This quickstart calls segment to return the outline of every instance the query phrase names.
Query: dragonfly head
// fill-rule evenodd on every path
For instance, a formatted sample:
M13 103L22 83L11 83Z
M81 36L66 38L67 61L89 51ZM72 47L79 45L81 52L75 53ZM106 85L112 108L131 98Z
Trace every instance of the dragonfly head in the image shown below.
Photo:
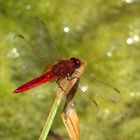
M78 69L81 65L81 61L77 58L73 57L69 59L74 63L76 69Z

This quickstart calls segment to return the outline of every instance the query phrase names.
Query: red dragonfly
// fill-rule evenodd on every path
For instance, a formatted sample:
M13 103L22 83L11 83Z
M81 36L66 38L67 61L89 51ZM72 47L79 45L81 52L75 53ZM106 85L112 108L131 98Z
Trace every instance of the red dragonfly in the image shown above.
M77 58L71 57L73 58L71 58L67 60L62 60L56 64L52 66L52 68L44 74L26 83L19 87L15 90L12 92L17 93L24 92L28 90L33 88L50 81L56 79L58 82L60 78L61 79L67 77L65 76L70 77L73 73L74 71L80 67L81 63L81 61Z
M14 61L18 61L16 63L20 65L21 66L17 68L13 67L14 71L13 78L22 81L22 78L28 77L26 76L32 77L33 73L37 73L36 68L39 68L45 66L47 61L51 62L52 65L49 67L47 69L43 74L24 84L19 87L12 92L17 93L19 93L24 92L31 89L48 82L54 80L58 82L62 79L66 77L70 77L73 73L76 70L80 67L81 63L80 59L73 57L64 60L60 58L59 53L56 47L54 47L53 42L46 27L44 23L40 22L33 22L33 25L31 29L29 29L30 33L30 37L29 40L20 35L16 35L19 37L23 39L24 41L17 42L17 47L14 47L9 55ZM85 75L84 73L82 77L86 77L86 81L91 81L91 82L94 87L89 88L88 84L85 84L81 83L81 90L91 96L90 98L94 98L95 95L114 101L118 101L120 97L119 90L118 90L112 86L109 85L90 76L83 76ZM19 73L20 77L17 77L16 73ZM30 55L35 53L35 56ZM27 44L28 48L24 46Z

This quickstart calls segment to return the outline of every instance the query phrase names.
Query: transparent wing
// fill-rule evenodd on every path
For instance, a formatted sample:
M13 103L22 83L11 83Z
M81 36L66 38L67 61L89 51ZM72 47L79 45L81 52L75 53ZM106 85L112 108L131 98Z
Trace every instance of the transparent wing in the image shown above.
M28 81L26 80L32 80L30 79L42 73L43 69L44 69L45 65L44 61L38 57L32 52L30 48L27 47L24 41L25 40L20 39L17 37L15 38L14 36L13 43L9 48L7 55L8 58L10 62L11 78L14 80L21 81L21 83Z
M33 20L31 23L31 27L29 31L30 33L30 34L29 38L30 42L31 45L29 46L32 46L32 50L34 50L38 56L45 60L50 62L53 63L59 60L60 58L60 54L58 50L55 45L54 46L53 40L48 30L46 24L41 21Z
M77 91L77 92L74 98L74 102L76 107L78 111L78 113L83 114L83 113L86 114L86 112L90 112L91 114L95 114L99 112L99 107L98 102L95 102L97 101L93 98L91 99L89 95L90 94L85 95L81 93L80 84Z
M97 97L104 99L109 100L113 102L115 102L119 101L121 96L120 95L120 91L116 88L99 80L98 80L91 76L83 74L81 77L80 81L81 81L79 85L80 86L80 90L84 93L88 95L89 98L93 100Z
M92 99L88 96L84 96L83 94L79 94L81 91L79 87L79 83L80 79L78 79L75 84L71 89L67 95L66 98L66 102L65 107L72 101L70 100L74 100L75 105L78 110L79 111L77 112L82 114L83 112L85 113L90 111L92 113L90 114L95 114L99 111L99 107L97 102L93 99ZM67 83L67 79L65 79L65 81L64 79L62 83L62 80L59 84L59 86L63 88L62 84L63 86L65 83L66 81Z
M56 47L53 46L52 41L47 29L44 24L44 23L34 20L32 21L31 19L31 21L28 25L30 26L26 29L27 35L28 36L17 35L13 35L12 41L14 42L9 47L7 54L7 56L10 62L11 74L11 78L18 81L18 83L20 82L22 83L26 81L30 80L35 77L41 74L44 70L46 66L51 64L58 60L58 56L59 54Z

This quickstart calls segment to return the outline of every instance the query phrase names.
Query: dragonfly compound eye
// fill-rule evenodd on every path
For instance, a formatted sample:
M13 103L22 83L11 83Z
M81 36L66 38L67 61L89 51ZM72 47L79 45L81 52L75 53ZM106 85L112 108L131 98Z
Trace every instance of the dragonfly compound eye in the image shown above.
M69 60L72 60L74 62L76 70L77 69L81 66L81 61L78 59L73 57Z

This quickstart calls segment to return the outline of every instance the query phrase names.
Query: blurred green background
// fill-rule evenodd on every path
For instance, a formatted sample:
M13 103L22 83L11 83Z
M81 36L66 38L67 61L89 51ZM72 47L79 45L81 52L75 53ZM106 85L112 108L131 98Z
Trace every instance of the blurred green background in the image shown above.
M106 1L102 0L73 0L69 1L47 0L49 1L41 0L40 1L34 0L21 0L17 1L13 0L0 0L0 101L0 140L33 140L38 139L52 104L55 97L55 84L47 84L30 91L32 94L24 93L26 94L16 95L12 94L12 90L27 80L13 78L19 73L13 67L17 65L16 61L10 57L12 53L15 53L13 49L14 47L13 38L18 32L26 36L27 32L26 31L27 27L30 28L30 23L27 21L33 18L37 18L45 22L54 40L57 47L61 52L64 57L69 57L73 56L81 58L85 63L86 73L93 73L98 78L118 88L121 92L121 101L115 104L102 100L99 103L100 111L92 114L93 110L92 106L82 99L78 92L76 99L76 104L81 126L81 140L140 140L140 117L139 107L140 109L140 11L140 0L118 0L114 1L110 0ZM69 139L68 135L61 119L62 106L61 106L53 123L52 130L64 139ZM23 76L21 72L21 77L30 80L29 75L26 75L23 70ZM33 74L35 73L36 69L27 69ZM48 139L53 139L51 135Z

